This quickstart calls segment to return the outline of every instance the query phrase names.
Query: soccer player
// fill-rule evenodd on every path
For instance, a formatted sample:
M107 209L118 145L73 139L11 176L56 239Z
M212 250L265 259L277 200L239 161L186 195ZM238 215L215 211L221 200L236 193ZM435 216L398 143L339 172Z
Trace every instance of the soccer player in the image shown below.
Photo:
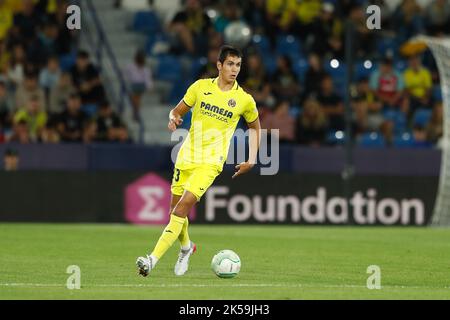
M254 99L240 87L236 79L240 71L242 62L242 55L239 50L230 46L223 46L220 50L217 63L219 74L217 78L204 79L198 80L189 87L184 97L175 108L170 111L168 127L171 132L182 124L182 118L188 111L192 110L191 128L179 151L175 165L171 189L172 195L170 213L170 221L164 230L151 254L137 259L136 264L141 275L147 276L166 252L178 239L182 246L174 269L175 275L184 275L188 269L189 258L196 250L196 246L190 239L188 232L189 221L187 217L192 208L200 199L223 169L223 165L226 160L231 139L241 116L245 119L249 128L249 156L248 160L237 165L233 178L249 171L255 165L260 141L260 125L258 113Z

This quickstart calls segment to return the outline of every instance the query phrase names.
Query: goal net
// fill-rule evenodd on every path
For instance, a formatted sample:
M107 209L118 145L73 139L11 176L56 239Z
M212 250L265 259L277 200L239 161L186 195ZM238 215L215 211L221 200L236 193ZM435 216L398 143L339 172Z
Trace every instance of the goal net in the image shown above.
M424 36L420 36L413 40L425 42L432 52L437 63L441 83L442 97L443 95L444 118L442 144L442 156L438 191L431 223L432 226L450 226L450 38L437 38Z

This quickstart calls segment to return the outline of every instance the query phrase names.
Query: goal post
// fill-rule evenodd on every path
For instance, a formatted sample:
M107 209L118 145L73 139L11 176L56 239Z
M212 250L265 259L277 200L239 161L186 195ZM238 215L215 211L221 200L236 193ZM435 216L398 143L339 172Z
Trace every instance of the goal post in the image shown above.
M413 41L423 42L430 48L436 61L440 77L443 102L443 117L444 119L443 128L441 166L439 178L439 184L431 222L431 226L450 226L450 37L441 38L425 36L417 36Z

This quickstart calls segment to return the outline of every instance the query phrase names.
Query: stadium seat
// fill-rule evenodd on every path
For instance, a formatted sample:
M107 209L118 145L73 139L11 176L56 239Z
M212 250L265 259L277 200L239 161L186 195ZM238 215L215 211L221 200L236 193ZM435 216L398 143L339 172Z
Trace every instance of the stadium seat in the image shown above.
M190 72L190 76L192 81L190 82L194 82L198 77L198 75L201 69L206 65L208 61L206 57L201 57L193 60L191 65Z
M355 64L354 73L355 71L355 79L359 80L363 78L369 78L371 74L376 68L375 64L372 61L370 67L368 67L365 65L365 61L360 61Z
M413 118L413 122L412 120L413 125L415 125L426 126L429 121L430 121L432 113L432 110L428 109L417 109L414 113Z
M69 71L75 64L76 60L76 56L77 54L75 50L74 52L68 53L70 54L63 55L59 57L60 67L63 72Z
M302 83L304 81L306 73L307 72L309 68L309 64L307 59L300 59L293 62L293 70L296 75L298 80Z
M347 72L346 68L347 68L346 64L344 62L340 61L339 60L339 64L336 68L331 66L331 61L325 61L324 64L324 70L332 77L336 91L342 96L346 95L345 94L345 84Z
M301 57L302 57L301 46L299 39L292 35L278 35L276 41L276 49L277 55L285 55L289 57L293 62L297 60Z
M140 11L135 14L133 22L133 30L137 32L145 33L149 34L157 32L160 30L160 23L158 18L154 12L150 11Z
M403 133L405 130L407 126L407 121L406 116L403 112L399 110L390 109L383 112L383 117L387 120L391 120L394 124L394 132L397 134Z
M269 39L265 36L263 35L255 34L252 38L251 42L253 45L258 51L261 54L269 52L271 52L271 47Z
M190 83L192 83L192 81L188 79L188 80L179 79L174 82L169 94L169 103L173 105L176 105L183 97L185 93L188 88Z
M168 55L164 55L159 57L158 64L155 76L156 79L171 82L175 82L179 79L182 74L182 69L180 61L174 56Z
M338 131L332 130L328 132L326 136L326 144L331 145L343 145L345 142L345 133L342 131Z
M292 105L289 110L289 113L292 117L297 118L301 115L302 111L302 108L300 106L296 105Z
M409 132L405 132L395 136L393 142L393 146L396 147L403 148L414 147L415 144L414 139L411 133Z
M169 47L169 41L167 37L164 33L160 32L156 32L158 33L153 33L148 36L145 46L145 51L147 55L152 56L150 55L155 55L154 48L156 44L161 43L165 44Z
M406 61L402 60L398 60L394 62L394 67L396 71L403 73L408 67L408 63Z
M377 132L370 132L362 135L359 140L359 145L363 147L372 148L379 148L384 147L387 145L383 136Z
M442 90L440 86L441 85L434 85L432 91L432 96L435 102L436 101L442 101L443 99L442 94Z
M386 37L382 37L378 39L377 44L377 52L383 57L387 55L395 56L397 54L399 46L398 41L394 38Z
M267 53L262 55L262 61L264 65L264 69L265 68L268 75L273 75L276 70L277 66L277 62L275 57L272 54L268 53Z
M95 104L83 104L81 108L83 112L87 114L89 117L93 117L97 114L98 108L99 107Z

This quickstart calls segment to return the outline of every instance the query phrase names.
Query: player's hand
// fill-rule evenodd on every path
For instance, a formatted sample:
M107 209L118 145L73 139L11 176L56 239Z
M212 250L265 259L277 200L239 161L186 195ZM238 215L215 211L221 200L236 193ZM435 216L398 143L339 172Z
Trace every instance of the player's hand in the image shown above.
M177 129L177 126L180 126L184 120L180 118L182 117L174 117L176 116L169 118L168 129L173 132L174 131Z
M249 171L253 168L254 164L252 164L248 162L242 162L242 163L235 166L235 168L237 171L232 177L233 179L238 176L243 174Z

